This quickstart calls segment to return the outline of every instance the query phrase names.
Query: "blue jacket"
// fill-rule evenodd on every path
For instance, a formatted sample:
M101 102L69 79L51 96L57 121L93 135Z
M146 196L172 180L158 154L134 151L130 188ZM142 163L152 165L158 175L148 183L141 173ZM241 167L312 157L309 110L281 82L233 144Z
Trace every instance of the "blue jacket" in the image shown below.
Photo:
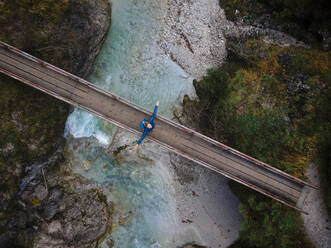
M141 143L144 139L148 132L151 132L154 128L154 123L153 121L156 116L158 108L158 106L155 106L153 114L151 118L149 119L145 119L140 122L140 128L143 129L144 129L144 131L141 137L137 142L138 144L142 144ZM144 122L147 122L151 124L153 126L150 128L148 128L144 126Z

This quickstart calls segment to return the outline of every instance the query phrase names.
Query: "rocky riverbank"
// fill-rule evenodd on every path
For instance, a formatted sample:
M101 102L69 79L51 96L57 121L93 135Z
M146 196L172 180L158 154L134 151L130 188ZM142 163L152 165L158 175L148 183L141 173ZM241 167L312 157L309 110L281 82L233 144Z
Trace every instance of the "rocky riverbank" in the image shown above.
M61 150L63 146L62 136L64 131L64 126L69 110L69 106L53 98L6 77L1 76L0 81L1 108L0 113L2 117L0 121L0 179L1 183L0 194L0 247L75 247L75 243L80 243L82 248L96 241L104 235L110 223L110 216L108 203L103 200L102 193L95 189L87 189L88 182L73 176L69 184L64 175L58 176L63 158ZM1 40L6 42L75 74L82 77L86 76L91 69L94 60L101 48L110 24L110 6L107 0L93 1L83 1L75 0L54 2L42 5L37 1L30 1L20 2L2 0L0 4L0 24L2 28L0 32ZM95 209L100 209L99 214L94 213ZM71 188L75 183L77 188ZM94 222L97 216L98 221Z

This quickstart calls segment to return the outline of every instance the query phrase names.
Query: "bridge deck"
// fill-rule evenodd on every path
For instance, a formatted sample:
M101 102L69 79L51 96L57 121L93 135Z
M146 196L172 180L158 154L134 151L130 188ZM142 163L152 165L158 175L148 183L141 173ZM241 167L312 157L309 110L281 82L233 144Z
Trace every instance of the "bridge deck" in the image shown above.
M149 134L148 138L187 158L196 162L227 177L245 185L261 193L271 197L281 202L298 210L302 211L297 205L299 199L302 194L304 187L308 186L315 187L272 167L185 127L159 116L155 120L155 129ZM94 114L108 121L135 133L140 134L139 121L152 113L146 111L135 105L125 100L99 88L88 82L38 59L4 43L0 42L0 71L18 80L71 104Z

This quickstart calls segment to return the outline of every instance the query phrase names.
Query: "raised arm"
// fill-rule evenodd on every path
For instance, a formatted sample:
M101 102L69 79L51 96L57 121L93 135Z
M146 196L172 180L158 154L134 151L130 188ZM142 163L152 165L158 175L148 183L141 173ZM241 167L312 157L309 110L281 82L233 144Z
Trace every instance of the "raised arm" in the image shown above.
M150 120L151 121L153 121L156 116L159 104L159 101L157 101L155 106L153 114Z

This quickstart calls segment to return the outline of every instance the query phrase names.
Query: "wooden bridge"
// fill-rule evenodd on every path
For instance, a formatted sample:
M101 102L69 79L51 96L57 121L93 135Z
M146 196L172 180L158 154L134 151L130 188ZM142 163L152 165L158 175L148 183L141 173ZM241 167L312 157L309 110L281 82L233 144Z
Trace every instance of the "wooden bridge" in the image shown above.
M257 160L212 139L158 115L155 121L155 129L148 135L149 139L184 157L272 198L302 212L301 205L308 187L318 188L262 162ZM91 113L109 122L140 135L139 122L151 113L128 101L102 89L84 80L4 43L0 41L0 71L5 74L35 88L66 102Z

